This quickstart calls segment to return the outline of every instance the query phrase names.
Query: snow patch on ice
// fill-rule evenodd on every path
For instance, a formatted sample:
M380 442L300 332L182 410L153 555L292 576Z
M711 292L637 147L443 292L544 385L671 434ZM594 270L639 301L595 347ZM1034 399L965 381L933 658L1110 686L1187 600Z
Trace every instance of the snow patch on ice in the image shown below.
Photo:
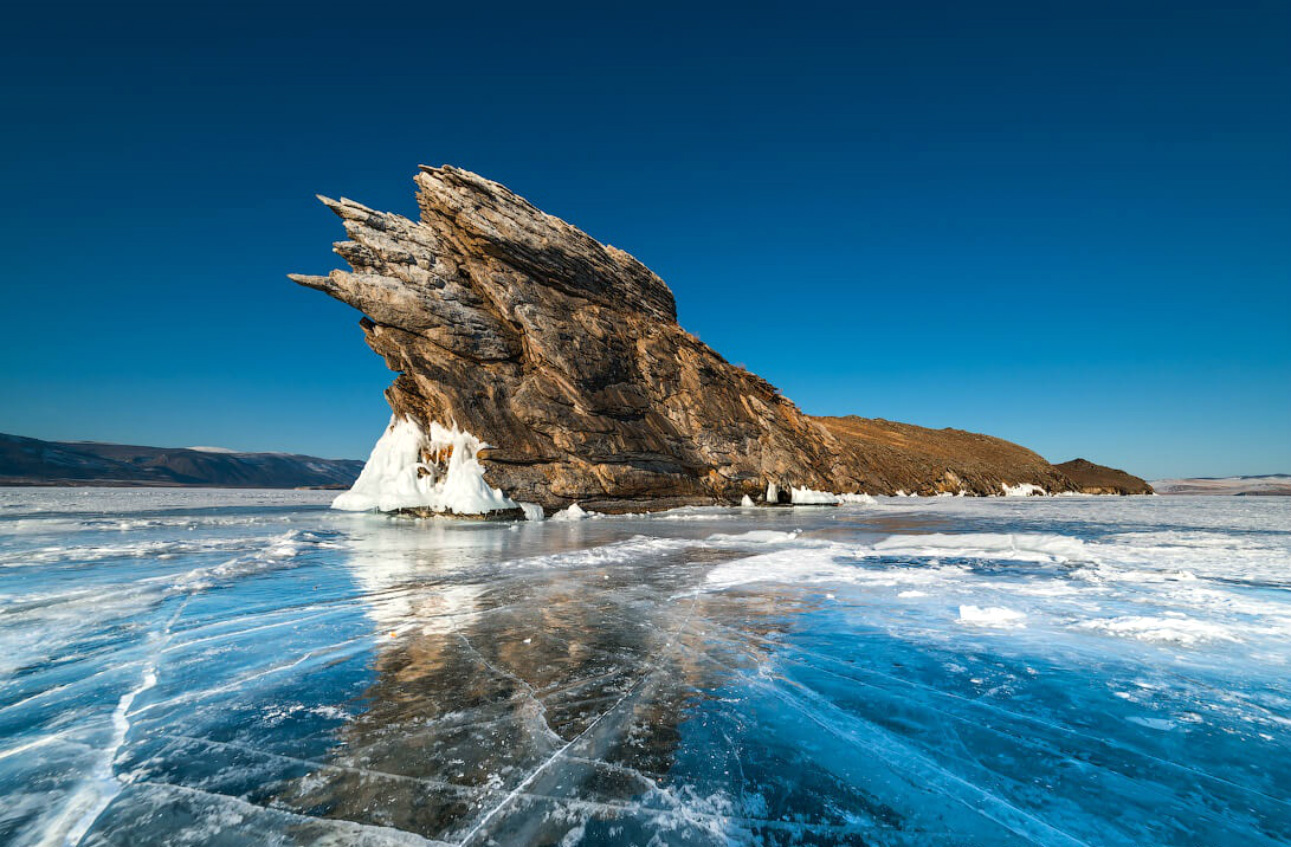
M1207 642L1224 641L1234 642L1240 640L1223 624L1184 617L1166 616L1125 616L1116 618L1091 621L1080 624L1080 628L1096 630L1112 635L1132 638L1143 641L1172 644L1188 647Z
M745 533L733 534L718 533L708 536L707 542L715 544L748 543L766 544L773 543L785 543L799 540L800 531L753 530Z
M518 504L485 482L483 469L475 457L483 445L478 438L455 427L451 430L432 422L428 433L413 421L392 416L390 424L375 446L360 476L351 489L335 499L332 508L348 511L394 511L407 508L424 508L436 512L474 514L520 508ZM427 463L425 456L439 457L437 461Z
M901 555L924 556L937 555L964 558L995 558L1013 561L1064 562L1069 561L1088 561L1090 557L1085 545L1080 539L1054 534L1032 533L1009 534L989 533L948 534L936 533L916 536L891 536L872 545L875 551L884 555Z
M1023 628L1027 617L1025 613L1004 607L980 607L973 605L960 605L959 610L959 623L967 625L996 628Z

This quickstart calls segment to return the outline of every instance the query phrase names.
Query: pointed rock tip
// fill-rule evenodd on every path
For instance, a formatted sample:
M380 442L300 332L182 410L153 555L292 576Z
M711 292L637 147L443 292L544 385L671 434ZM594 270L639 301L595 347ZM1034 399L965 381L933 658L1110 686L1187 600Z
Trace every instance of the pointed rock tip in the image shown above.
M310 288L320 290L325 290L331 287L329 277L325 276L305 274L290 273L286 275L290 280L300 285Z
M344 219L363 220L366 216L383 214L358 202L345 197L334 199L318 193L316 198L335 214Z
M419 172L433 179L441 181L450 177L469 183L499 185L475 172L448 164L444 164L440 166L418 165Z

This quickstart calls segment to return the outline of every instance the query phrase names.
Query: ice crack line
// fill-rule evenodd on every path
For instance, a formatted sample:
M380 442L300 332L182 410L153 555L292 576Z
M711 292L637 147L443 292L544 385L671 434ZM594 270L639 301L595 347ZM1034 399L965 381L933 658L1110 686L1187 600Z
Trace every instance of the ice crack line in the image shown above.
M526 789L535 782L544 771L563 756L573 746L590 735L601 722L641 689L654 674L651 670L633 685L611 706L603 712L580 733L562 746L536 768L473 826L459 842L459 847L465 847L470 844L489 822L516 798L526 794ZM688 625L693 616L698 594L692 600L686 616L676 630L672 632L664 648L664 656L672 652L678 638ZM661 663L656 663L655 671L659 670Z
M515 674L498 667L487 659L472 643L468 637L459 630L455 630L455 634L478 659L482 664L494 673L502 677L513 681L523 688L525 698L536 708L536 716L541 725L543 732L558 743L564 739L552 728L546 716L546 707L538 697L537 692L528 682Z
M92 772L88 784L82 787L69 805L69 812L85 805L85 810L67 832L63 842L66 847L77 847L89 830L121 790L123 784L115 770L116 758L124 747L131 729L130 708L140 695L156 686L158 665L163 651L171 636L173 627L191 599L191 595L185 598L161 630L153 635L154 646L142 672L140 683L121 697L112 715L113 731L103 756Z

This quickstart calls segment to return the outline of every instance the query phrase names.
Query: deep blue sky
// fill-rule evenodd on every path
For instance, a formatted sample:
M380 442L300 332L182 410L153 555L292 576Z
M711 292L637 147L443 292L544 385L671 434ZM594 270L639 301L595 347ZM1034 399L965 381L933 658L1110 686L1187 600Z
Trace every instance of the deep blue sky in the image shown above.
M862 415L983 431L1024 443L1056 462L1081 455L1152 477L1291 471L1291 2L959 2L844 4L436 4L12 4L0 32L4 332L0 334L0 430L46 438L228 447L364 457L389 415L381 393L391 376L363 344L353 310L285 280L286 272L327 272L340 223L312 198L318 192L412 214L415 165L452 163L497 179L545 209L638 256L674 287L683 324L725 355L772 380L809 413Z

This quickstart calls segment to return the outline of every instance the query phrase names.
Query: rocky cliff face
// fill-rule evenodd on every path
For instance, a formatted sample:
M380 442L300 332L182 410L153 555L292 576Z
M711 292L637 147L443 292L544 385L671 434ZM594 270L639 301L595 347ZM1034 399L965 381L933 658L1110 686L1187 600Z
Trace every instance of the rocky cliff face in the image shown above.
M1069 478L1086 494L1123 495L1146 495L1155 493L1153 487L1146 481L1121 470L1099 465L1082 458L1078 458L1055 466L1060 471Z
M794 487L830 492L1000 493L1003 485L1031 484L1059 492L1076 486L1036 454L995 438L852 418L816 419L804 414L766 381L730 363L678 325L673 294L661 279L629 254L599 242L558 218L545 214L497 183L448 166L422 169L416 178L421 221L379 212L351 201L320 199L343 220L348 237L334 248L352 267L323 276L293 275L291 279L348 303L366 315L361 322L369 344L398 375L386 395L397 420L410 419L428 434L434 424L487 443L476 457L487 484L514 500L556 509L576 502L595 510L617 512L762 498L772 484L786 501ZM451 442L426 437L411 473L441 493L450 487ZM372 460L396 467L392 452L379 447Z

